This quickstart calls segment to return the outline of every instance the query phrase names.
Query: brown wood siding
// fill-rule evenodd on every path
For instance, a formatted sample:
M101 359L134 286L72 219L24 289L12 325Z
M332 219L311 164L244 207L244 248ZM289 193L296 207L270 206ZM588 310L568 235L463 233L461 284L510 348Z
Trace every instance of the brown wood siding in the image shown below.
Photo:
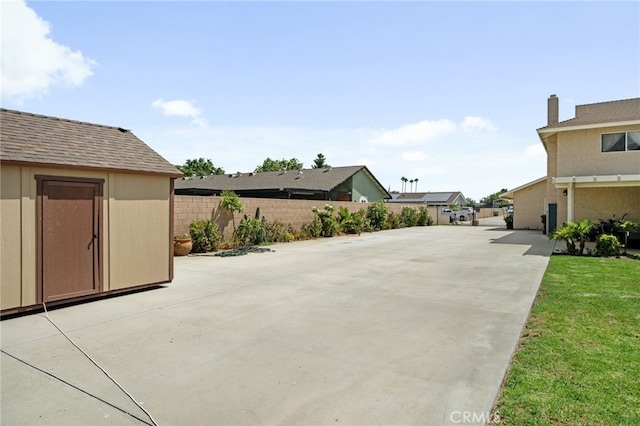
M102 180L49 176L36 176L38 183L38 263L38 288L39 302L47 302L94 294L102 292L102 244L101 240L102 230Z

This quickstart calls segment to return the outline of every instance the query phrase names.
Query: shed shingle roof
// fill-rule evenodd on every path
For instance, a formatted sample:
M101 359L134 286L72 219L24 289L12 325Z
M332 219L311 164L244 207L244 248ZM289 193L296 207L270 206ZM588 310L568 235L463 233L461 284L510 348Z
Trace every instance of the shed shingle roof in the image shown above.
M175 189L196 189L241 191L260 190L277 190L281 189L306 190L329 192L347 180L360 171L365 171L370 177L386 194L386 191L365 166L356 166L334 167L311 169L304 169L300 172L295 170L253 173L238 173L200 177L186 177L175 181Z
M572 127L635 121L640 120L640 98L634 98L632 99L620 100L590 104L580 105L576 105L576 113L574 118L538 129L540 131L559 129L567 127Z
M181 172L132 133L125 129L4 109L0 109L0 161L7 162L40 164L60 167L102 169L144 173L161 174L176 177L182 176Z

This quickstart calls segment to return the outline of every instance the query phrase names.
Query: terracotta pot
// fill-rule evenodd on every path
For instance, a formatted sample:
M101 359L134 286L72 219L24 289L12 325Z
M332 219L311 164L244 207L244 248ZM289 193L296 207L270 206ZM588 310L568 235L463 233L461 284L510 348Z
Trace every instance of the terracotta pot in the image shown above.
M184 239L174 238L174 256L186 256L191 252L192 248L192 239Z

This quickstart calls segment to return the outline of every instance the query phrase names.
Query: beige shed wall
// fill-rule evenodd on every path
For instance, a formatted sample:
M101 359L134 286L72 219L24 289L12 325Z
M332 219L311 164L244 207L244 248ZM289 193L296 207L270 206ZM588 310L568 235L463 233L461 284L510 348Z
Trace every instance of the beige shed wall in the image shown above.
M514 229L525 229L542 230L543 226L541 219L541 215L545 213L545 206L544 202L547 189L547 181L544 180L513 193L514 215Z
M68 170L53 168L7 166L2 164L2 191L3 207L5 203L5 196L12 197L7 203L11 212L7 222L3 221L1 227L3 238L6 230L10 236L11 245L15 245L16 233L19 233L18 243L12 250L17 250L20 254L14 254L6 253L3 246L2 255L2 288L3 292L2 301L2 309L7 309L24 306L29 306L37 303L37 258L36 254L37 242L37 223L36 210L37 186L36 175L43 175L105 179L104 192L108 193L107 173L101 172L95 172ZM105 219L103 245L104 252L108 254L108 225ZM5 282L5 263L17 255L19 259L8 266L9 281ZM106 202L103 202L103 217L107 217L108 210ZM5 290L13 296L5 301L4 295ZM108 284L108 274L103 277L105 288ZM15 295L20 292L20 302L16 304ZM14 198L19 192L19 206ZM105 266L108 261L108 256L104 255ZM20 211L16 219L16 207ZM8 178L5 182L5 173Z
M1 310L33 305L37 303L37 223L36 210L37 188L36 175L44 175L104 179L102 216L103 220L102 248L103 252L103 268L102 275L104 291L116 290L135 286L169 281L171 260L169 253L171 245L169 216L170 208L170 178L162 176L151 176L93 171L14 166L2 164L1 170L0 214L0 254Z
M110 281L109 290L114 290L152 283L169 281L170 277L170 249L171 235L169 218L170 206L170 180L165 177L122 174L109 174L109 220L110 236L109 269Z
M21 172L19 167L1 166L0 171L0 291L1 310L21 305L21 279L22 271L21 252L20 248L21 242Z
M623 126L600 129L592 129L558 133L558 141L557 174L548 174L548 176L557 177L603 175L632 174L640 174L640 151L609 152L605 153L601 152L601 134L629 131L640 131L637 126Z

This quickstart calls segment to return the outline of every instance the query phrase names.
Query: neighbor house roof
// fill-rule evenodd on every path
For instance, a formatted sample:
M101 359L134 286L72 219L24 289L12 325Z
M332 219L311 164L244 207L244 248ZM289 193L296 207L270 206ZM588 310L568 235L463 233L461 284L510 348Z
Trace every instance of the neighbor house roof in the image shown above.
M558 131L597 127L633 124L640 124L640 98L634 98L632 99L620 100L590 104L580 105L576 106L575 118L567 120L538 129L538 133L548 133Z
M181 172L132 133L125 129L5 109L0 109L0 161L21 164L36 164L57 167L111 170L169 175L175 177L183 176Z
M292 170L271 172L247 173L237 173L218 175L187 177L176 180L174 189L202 189L214 191L228 190L233 191L272 190L307 190L329 192L359 172L365 172L390 199L390 196L381 184L369 171L366 166L330 167L312 169Z
M454 203L460 196L466 204L466 199L459 190L454 192L420 192L402 193L390 200L391 202L406 203L424 203L434 205L446 205Z

